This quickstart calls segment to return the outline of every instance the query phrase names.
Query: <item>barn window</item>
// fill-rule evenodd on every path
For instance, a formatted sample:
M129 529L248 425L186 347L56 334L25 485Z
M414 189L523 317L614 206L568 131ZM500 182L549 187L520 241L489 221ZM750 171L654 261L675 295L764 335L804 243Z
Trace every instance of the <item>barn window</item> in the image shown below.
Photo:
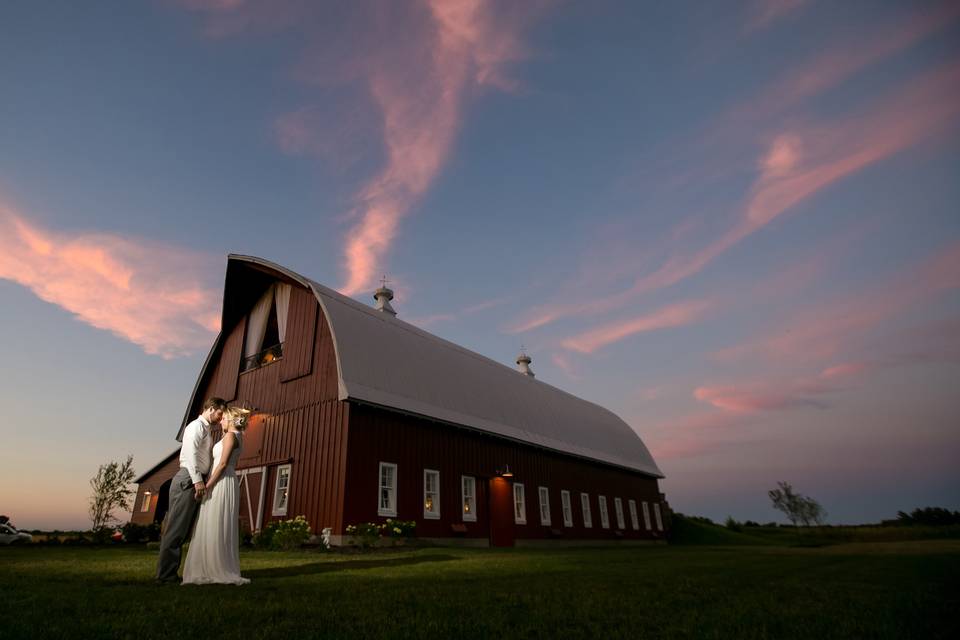
M141 507L141 512L148 512L150 508L151 496L151 491L144 491Z
M663 526L661 516L661 511L659 503L654 503L654 514L657 527L658 531L663 531Z
M646 530L651 530L651 522L649 508L648 504L645 500L642 504L642 508L645 526Z
M515 518L515 524L526 524L525 498L524 487L523 483L515 483L513 487Z
M439 481L439 471L428 469L424 469L424 517L430 519L436 519L440 518Z
M606 496L599 496L598 498L601 523L602 528L609 528L609 520Z
M636 501L631 498L628 502L629 509L632 527L635 530L639 530L639 526L637 508Z
M379 471L379 496L378 515L383 516L396 516L396 473L397 465L392 463L380 462Z
M278 467L277 471L274 500L272 510L272 515L277 516L287 515L288 498L291 464Z
M589 497L588 493L580 493L581 501L581 506L584 525L585 528L592 528L592 518Z
M538 489L539 496L540 516L541 524L547 526L551 525L551 518L549 500L549 489L541 485Z
M618 496L614 500L615 507L615 511L617 522L617 528L622 530L626 528L625 523L622 501Z
M241 371L248 371L273 362L282 358L291 290L291 285L277 284L270 286L253 307L247 318L247 330L244 347L244 355Z
M466 476L462 476L462 511L463 521L477 521L476 508L476 485L474 477Z
M563 521L565 527L573 527L572 509L570 497L570 492L566 490L561 490L561 497L563 516Z

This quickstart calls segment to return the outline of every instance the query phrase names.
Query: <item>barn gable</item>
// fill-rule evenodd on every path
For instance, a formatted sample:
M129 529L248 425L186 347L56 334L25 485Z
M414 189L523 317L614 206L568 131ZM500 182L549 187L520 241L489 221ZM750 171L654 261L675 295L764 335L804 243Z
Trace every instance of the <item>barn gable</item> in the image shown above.
M374 309L271 262L254 257L230 255L228 261L222 326L235 326L237 315L249 309L262 291L244 291L230 285L239 269L258 271L261 278L297 283L313 292L332 335L337 364L339 399L356 401L429 418L547 449L633 470L654 477L664 477L650 453L634 430L612 412L427 332L389 314ZM231 336L221 333L211 350L184 417L182 428L198 409L200 389L204 389L217 355L228 349ZM293 376L310 367L303 358L289 364Z

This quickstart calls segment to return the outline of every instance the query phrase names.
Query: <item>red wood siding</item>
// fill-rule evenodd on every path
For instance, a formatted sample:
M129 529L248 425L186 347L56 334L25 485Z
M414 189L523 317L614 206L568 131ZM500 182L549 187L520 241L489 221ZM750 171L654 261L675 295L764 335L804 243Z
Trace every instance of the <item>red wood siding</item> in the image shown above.
M311 291L295 286L291 292L282 363L279 363L281 381L286 382L310 374L313 363L315 332L319 307L315 296Z
M200 399L200 405L207 397L214 396L220 397L229 402L236 398L239 368L243 352L243 343L246 320L242 319L233 328L225 339L215 368L209 384L207 394Z
M350 404L349 443L343 525L386 519L377 515L379 462L397 463L397 518L417 521L417 535L423 537L448 537L453 535L451 524L465 524L467 537L488 538L490 529L488 480L507 463L514 475L510 482L524 483L527 523L514 525L516 539L554 538L551 529L563 531L561 539L618 539L614 497L622 498L626 528L621 533L625 539L656 538L658 533L645 531L640 502L660 502L658 481L648 476L559 454L410 416L372 407ZM440 520L428 520L423 517L423 468L440 471ZM471 475L477 478L477 522L463 522L460 503L461 496L460 479L462 475ZM551 526L540 525L538 486L549 488ZM570 491L574 527L563 527L561 489ZM590 494L593 528L584 528L580 507L580 492ZM610 529L601 528L598 502L599 494L607 497ZM628 502L631 498L637 502L640 531L632 530Z
M339 531L342 527L341 510L346 459L346 430L348 405L338 400L337 363L329 327L318 306L303 303L303 295L313 294L296 286L292 292L288 327L303 327L302 337L309 333L306 329L312 322L315 328L310 345L310 359L298 354L296 332L287 338L295 344L284 357L270 364L239 374L233 402L256 408L257 416L251 422L249 435L238 468L249 469L265 466L268 474L264 492L263 523L304 514L316 534L326 526ZM277 465L291 463L287 516L271 516ZM307 373L288 381L282 381L283 364L289 356L300 367L294 370L302 371L308 361L312 363ZM213 394L223 362L218 360L200 401ZM240 354L223 349L220 358L235 358L239 364ZM258 505L254 504L252 515L255 519Z
M179 469L179 456L174 456L172 459L149 475L138 487L131 518L131 522L138 524L148 524L153 522L156 511L159 491L162 484L173 477ZM151 492L151 501L149 510L145 512L140 512L145 491Z

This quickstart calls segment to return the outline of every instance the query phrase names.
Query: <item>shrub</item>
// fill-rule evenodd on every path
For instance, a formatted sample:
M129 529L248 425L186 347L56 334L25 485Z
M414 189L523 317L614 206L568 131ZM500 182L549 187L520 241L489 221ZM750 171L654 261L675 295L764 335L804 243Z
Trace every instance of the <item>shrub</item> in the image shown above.
M287 550L296 549L309 540L311 533L309 524L303 515L299 515L295 518L278 522L272 536L271 547Z
M416 521L410 521L396 520L388 518L381 527L382 536L393 538L408 538L413 537L416 526Z
M273 536L276 529L276 522L270 522L258 532L253 535L252 539L252 543L255 548L262 549L268 549L272 548Z
M725 527L730 530L740 532L743 526L731 516L728 516L725 522Z
M160 527L158 523L152 523L145 525L141 525L133 522L129 522L122 527L123 541L130 543L137 543L158 541L160 537Z
M352 537L352 545L359 546L362 550L366 550L376 545L380 536L381 528L380 524L367 522L354 525L350 525L346 527L346 533Z

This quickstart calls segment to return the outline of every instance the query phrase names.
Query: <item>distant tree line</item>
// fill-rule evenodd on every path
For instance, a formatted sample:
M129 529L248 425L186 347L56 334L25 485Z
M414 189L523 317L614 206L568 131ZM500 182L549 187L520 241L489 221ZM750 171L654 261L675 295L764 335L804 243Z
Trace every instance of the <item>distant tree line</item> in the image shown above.
M896 520L892 521L884 521L884 524L917 525L937 526L960 525L960 511L951 511L947 509L939 507L926 507L915 509L909 513L902 511L898 511Z

